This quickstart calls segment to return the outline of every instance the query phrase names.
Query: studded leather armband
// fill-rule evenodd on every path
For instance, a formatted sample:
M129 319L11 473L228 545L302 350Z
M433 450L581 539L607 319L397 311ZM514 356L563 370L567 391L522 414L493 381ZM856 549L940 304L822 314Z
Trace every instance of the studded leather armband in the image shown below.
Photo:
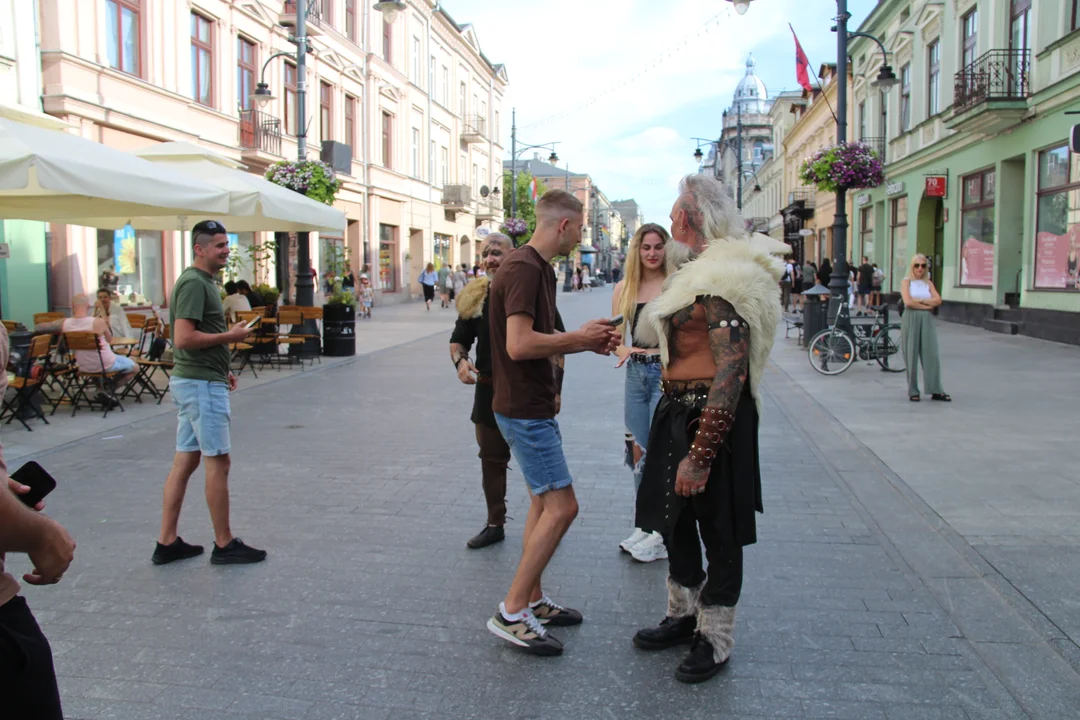
M710 407L705 407L701 412L698 422L698 427L688 455L691 461L700 468L706 468L711 467L712 462L730 431L734 421L734 414L725 409Z

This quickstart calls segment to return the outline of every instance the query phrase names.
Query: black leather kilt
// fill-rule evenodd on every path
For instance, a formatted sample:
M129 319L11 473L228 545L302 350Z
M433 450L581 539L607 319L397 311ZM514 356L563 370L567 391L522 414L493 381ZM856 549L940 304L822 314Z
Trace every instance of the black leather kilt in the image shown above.
M678 464L686 457L697 429L697 420L706 402L708 388L706 384L676 392L665 391L659 402L652 421L641 483L637 496L635 525L646 531L656 531L666 536L674 526L679 514L688 503L693 503L697 518L713 518L724 544L750 545L756 542L756 512L762 512L761 484L758 445L758 412L747 382L737 405L732 429L713 462L708 482L702 494L687 498L675 494L675 486Z

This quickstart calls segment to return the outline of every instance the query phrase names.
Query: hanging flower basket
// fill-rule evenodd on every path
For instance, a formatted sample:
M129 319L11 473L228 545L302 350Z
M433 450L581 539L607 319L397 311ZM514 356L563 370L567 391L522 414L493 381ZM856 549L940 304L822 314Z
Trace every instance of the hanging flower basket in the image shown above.
M859 142L847 142L822 149L805 160L800 167L799 176L801 180L823 192L836 192L842 189L865 189L878 187L885 182L885 175L882 161L878 153L865 143Z
M516 218L512 218L507 220L500 228L503 233L515 240L528 232L528 224L524 219Z
M281 161L273 164L267 170L264 178L273 183L302 194L321 203L332 205L336 195L342 184L332 167L325 163L317 160L308 160L304 161Z

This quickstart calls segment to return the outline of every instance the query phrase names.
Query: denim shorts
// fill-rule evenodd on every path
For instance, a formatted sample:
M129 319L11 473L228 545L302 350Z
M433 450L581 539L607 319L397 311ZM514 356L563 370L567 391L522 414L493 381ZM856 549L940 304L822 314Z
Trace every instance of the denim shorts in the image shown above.
M230 453L230 403L228 383L172 377L170 381L170 390L173 401L178 409L178 422L176 448L177 452L200 452L206 456L224 455Z
M495 413L496 422L511 451L512 456L520 468L530 492L535 495L571 486L572 480L562 448L562 438L556 419L514 419Z
M137 366L134 360L127 356L118 355L109 369L108 372L129 373L135 370Z

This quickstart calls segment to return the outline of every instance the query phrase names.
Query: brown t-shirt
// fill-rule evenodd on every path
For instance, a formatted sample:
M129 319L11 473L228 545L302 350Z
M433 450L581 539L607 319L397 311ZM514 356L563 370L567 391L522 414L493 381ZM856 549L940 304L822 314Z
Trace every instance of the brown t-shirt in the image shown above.
M17 595L19 591L19 585L11 574L4 572L4 553L0 552L0 605L5 604ZM7 367L9 356L9 337L4 326L0 324L0 398L6 392L8 383L7 378ZM3 449L0 445L0 491L9 492L7 485L7 467L3 457Z
M556 303L556 279L551 267L531 246L526 245L508 254L491 284L489 304L491 352L494 390L493 409L498 414L517 419L549 419L555 416L556 384L550 358L519 361L512 361L506 350L507 319L514 314L526 314L533 318L533 330L550 335L555 332Z

